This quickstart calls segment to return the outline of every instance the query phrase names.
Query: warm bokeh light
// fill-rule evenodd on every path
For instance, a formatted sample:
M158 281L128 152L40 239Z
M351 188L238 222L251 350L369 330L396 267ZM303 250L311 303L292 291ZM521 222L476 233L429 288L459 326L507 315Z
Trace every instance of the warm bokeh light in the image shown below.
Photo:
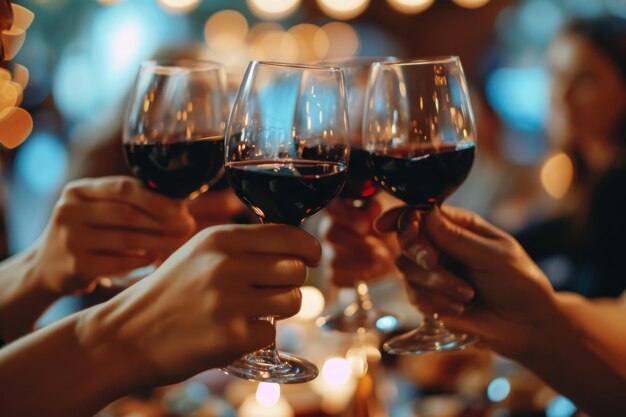
M241 47L244 44L249 31L248 23L245 17L239 12L232 10L223 10L211 16L205 24L204 33L206 42L209 47L216 51L226 51Z
M124 0L97 0L97 2L103 5L112 5L120 2Z
M252 13L258 17L268 19L282 19L288 16L294 12L300 4L302 0L247 0L247 4Z
M278 403L280 396L280 388L279 384L275 383L269 383L261 382L258 386L255 397L260 404L269 406Z
M291 34L284 31L279 27L279 29L271 29L255 35L249 46L249 57L253 60L269 60L287 62L294 62L298 54L298 45L296 40Z
M187 13L192 11L198 7L202 0L157 0L158 4L165 10L172 13Z
M574 169L572 161L566 154L561 152L554 155L546 160L541 170L541 181L544 188L551 197L558 199L563 197L568 190L572 182L574 173Z
M330 58L348 57L354 55L358 52L360 45L359 36L352 26L341 22L332 22L322 26L322 29L326 34L329 44L329 49L326 58L332 59Z
M470 9L479 8L486 5L491 0L452 0L454 3L461 7Z
M320 316L324 308L325 304L324 296L320 290L311 286L301 287L302 299L300 311L293 317L302 320L313 320Z
M408 14L412 14L421 12L429 8L434 2L434 0L388 0L388 2L392 8L402 13Z
M287 32L292 35L298 46L296 59L300 62L306 62L319 60L327 55L329 47L329 41L325 32L317 25L306 23L295 25Z
M366 10L371 0L317 0L317 4L324 13L333 18L343 20L353 19L358 16Z

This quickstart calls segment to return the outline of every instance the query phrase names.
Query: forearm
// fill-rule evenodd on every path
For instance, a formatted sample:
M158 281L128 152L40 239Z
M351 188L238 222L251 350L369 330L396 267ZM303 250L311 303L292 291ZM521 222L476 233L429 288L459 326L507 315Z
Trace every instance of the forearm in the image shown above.
M546 317L545 323L540 323L532 334L531 348L526 356L516 359L535 372L558 391L572 400L582 409L591 415L605 417L626 415L626 375L623 364L626 363L626 350L623 343L625 330L620 326L615 326L617 309L611 313L598 314L597 306L582 297L569 294L560 294L556 296L557 306L554 317Z
M112 401L126 394L139 385L136 378L137 374L132 367L133 361L112 347L115 343L114 337L107 338L104 334L93 335L93 327L98 324L90 321L94 311L90 309L74 315L12 343L0 351L0 402L0 415L5 416L38 417L92 416L103 407Z
M0 263L0 338L7 342L15 339L32 331L35 322L48 307L57 299L58 295L54 294L43 287L39 278L35 261L35 248L14 256Z

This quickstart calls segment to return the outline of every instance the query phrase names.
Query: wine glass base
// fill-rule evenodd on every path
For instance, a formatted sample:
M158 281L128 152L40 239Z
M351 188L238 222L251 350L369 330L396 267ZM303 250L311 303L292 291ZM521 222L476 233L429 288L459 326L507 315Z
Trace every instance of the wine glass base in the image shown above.
M228 374L252 381L265 382L271 382L283 384L304 383L312 380L316 378L319 372L318 368L311 362L305 359L289 354L281 352L276 355L270 350L247 355L234 362L221 370Z
M316 321L317 325L325 330L334 330L347 333L358 333L361 329L368 330L375 330L383 332L391 332L395 330L399 327L399 320L394 314L373 308L367 309L358 309L354 303L344 310L335 314L321 317Z
M436 329L436 331L428 327L421 327L417 329L391 339L383 345L383 349L390 354L398 355L456 351L462 350L474 344L478 339L474 334L462 333L458 334L450 332L444 328Z

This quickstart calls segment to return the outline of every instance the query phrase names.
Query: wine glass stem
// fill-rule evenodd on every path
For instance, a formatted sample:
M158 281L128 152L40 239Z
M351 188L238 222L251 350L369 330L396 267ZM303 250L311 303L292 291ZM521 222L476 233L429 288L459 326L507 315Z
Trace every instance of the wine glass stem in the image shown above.
M271 344L264 348L260 349L264 356L273 358L273 364L282 364L282 360L277 350L276 345L275 339ZM276 329L276 318L271 316L266 316L264 317L259 317L260 320L264 320L269 322Z

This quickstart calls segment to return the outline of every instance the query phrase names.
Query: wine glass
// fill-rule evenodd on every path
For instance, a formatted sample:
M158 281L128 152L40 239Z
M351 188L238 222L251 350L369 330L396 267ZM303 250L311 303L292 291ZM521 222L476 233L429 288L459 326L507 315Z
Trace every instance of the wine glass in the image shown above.
M265 223L277 223L299 226L304 220L318 212L339 193L345 180L349 155L349 139L345 92L342 72L338 68L253 61L249 65L233 107L226 131L225 170L232 187L240 199ZM282 383L296 383L309 381L317 376L319 370L310 362L294 355L278 352L274 344L247 355L225 368L227 373L251 380ZM275 317L263 317L271 323L275 323Z
M192 199L209 189L210 185L219 179L223 171L224 130L228 112L225 71L220 63L184 59L171 61L146 61L141 65L128 107L123 133L123 144L128 163L134 175L143 181L147 187L159 193L178 199Z
M226 78L223 66L214 62L185 59L175 60L152 60L142 63L130 97L123 129L123 146L128 164L134 176L140 179L146 187L161 194L177 199L193 199L205 192L220 179L223 173L224 132L229 108L226 93ZM107 286L126 287L154 270L153 264L121 276L108 277Z
M455 56L448 56L393 63L377 63L373 65L366 93L363 121L363 147L368 153L368 160L373 178L384 189L416 210L425 212L442 203L444 199L457 189L468 175L474 160L476 138L475 125L466 82L460 59ZM457 350L463 349L476 341L476 336L467 333L455 334L446 329L437 314L424 317L421 327L390 340L382 347L391 354L411 354Z
M367 154L362 148L361 132L364 97L371 65L376 62L393 62L397 58L389 57L352 57L320 62L320 65L326 65L340 68L343 72L346 86L351 145L349 168L345 184L339 197L351 201L355 208L366 209L370 199L379 189L371 178L369 169L367 165ZM354 283L354 289L356 294L355 301L344 309L328 316L320 317L318 323L323 329L345 332L356 332L364 330L392 331L397 328L399 322L396 316L389 312L379 310L373 304L369 295L369 288L366 278ZM339 306L331 306L328 311L337 311Z

